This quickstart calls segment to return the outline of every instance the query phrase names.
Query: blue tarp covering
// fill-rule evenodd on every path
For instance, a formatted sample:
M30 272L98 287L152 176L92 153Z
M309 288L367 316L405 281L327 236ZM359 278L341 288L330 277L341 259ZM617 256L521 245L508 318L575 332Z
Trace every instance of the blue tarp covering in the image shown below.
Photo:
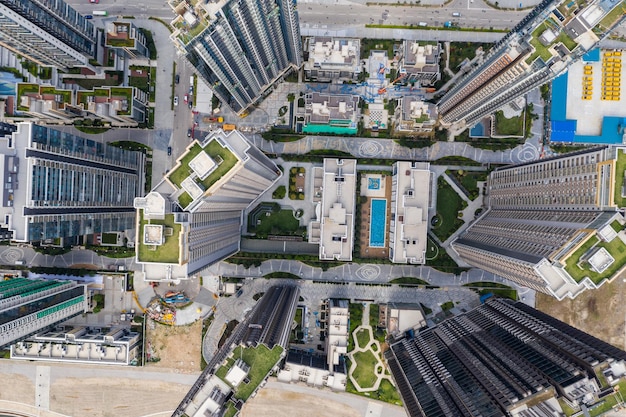
M584 135L576 135L577 121L566 119L567 88L568 80L568 74L567 73L555 79L552 84L551 121L551 132L550 141L583 144L622 144L622 138L626 128L626 118L622 117L604 117L602 122L601 133L599 136ZM599 60L600 52L598 48L586 54L584 59L591 62L596 54ZM586 55L594 54L589 60Z
M590 62L599 62L600 60L600 50L601 49L598 48L591 50L582 56L583 61Z
M568 72L560 76L553 80L552 87L551 120L566 120L567 83L568 84Z
M551 142L570 142L574 141L575 131L576 133L577 122L574 120L551 120Z

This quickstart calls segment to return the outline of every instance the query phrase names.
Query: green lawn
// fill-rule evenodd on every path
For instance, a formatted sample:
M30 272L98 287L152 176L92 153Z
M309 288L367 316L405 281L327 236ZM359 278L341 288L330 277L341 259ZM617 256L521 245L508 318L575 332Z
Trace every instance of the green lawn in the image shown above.
M370 313L369 322L372 328L374 332L378 326L379 318L379 305L377 304L370 304Z
M224 414L223 413L223 417L234 417L237 413L238 410L235 407L232 402L228 402L227 404L227 408Z
M183 192L179 197L178 200L180 205L183 209L188 206L192 201L193 203L193 198L187 192Z
M454 303L452 301L448 301L441 304L441 307L443 311L447 311L453 308L454 307Z
M589 277L596 285L603 280L612 277L619 269L623 267L626 262L626 245L617 237L611 242L598 241L600 240L594 236L589 239L575 252L567 259L565 269L578 283L585 277ZM595 271L591 270L587 262L583 262L580 268L577 264L580 257L597 243L597 247L604 247L615 260L602 274Z
M101 243L106 244L117 244L117 233L102 233L101 238Z
M519 116L515 116L509 119L505 117L503 111L500 110L495 113L496 118L495 127L496 132L498 135L517 136L524 136L524 120L523 115Z
M471 289L476 289L481 296L490 293L494 294L496 296L504 298L508 298L513 300L517 300L517 291L508 286L499 283L489 282L476 282L472 283L465 284L462 286L473 288ZM485 289L477 289L485 287Z
M626 207L626 198L622 196L622 189L624 182L624 174L626 170L626 155L623 151L619 150L617 152L616 168L615 166L616 174L614 196L615 204L619 207Z
M463 187L468 192L468 196L471 200L475 200L479 196L478 181L486 181L488 176L487 172L483 171L479 171L453 170L449 170L445 172L449 175L454 177Z
M429 283L423 280L417 278L411 277L403 277L399 278L396 278L390 281L389 282L393 284L403 284L422 285L430 285Z
M364 307L361 303L349 303L349 326L350 324L349 334L352 335L357 327L362 324L362 320ZM354 345L353 338L349 336L348 345L348 352L354 349Z
M538 28L533 31L531 40L530 41L531 45L536 49L533 53L525 62L529 64L533 62L537 57L541 57L544 61L548 61L552 56L552 55L546 46L545 46L540 42L539 37L546 29L547 25L544 23L539 26Z
M447 239L459 228L464 224L463 220L458 218L458 212L463 209L463 200L449 184L441 176L438 181L437 200L437 213L441 218L441 223L435 228L433 228L433 233L443 242Z
M373 386L377 379L375 372L375 368L378 362L373 353L369 350L362 352L356 352L353 356L356 362L356 367L352 375L355 379L361 388L368 388Z
M145 221L143 218L143 211L140 211L140 225L139 230L140 236L143 236L143 228L145 224L161 224L173 229L172 236L165 236L165 243L159 246L156 246L156 250L152 250L153 247L149 245L139 244L139 261L146 262L173 263L179 263L179 237L181 230L181 224L174 224L174 215L172 214L165 215L164 220L155 220Z
M366 329L361 329L356 333L356 337L358 342L359 347L365 348L366 347L370 344L370 340L369 331L365 330Z
M250 381L248 384L241 384L236 390L235 397L246 401L252 393L258 386L277 363L283 351L281 347L277 345L271 350L262 344L255 348L245 348L241 354L241 347L235 349L233 357L238 358L242 355L242 359L250 366L250 371L248 377Z
M204 187L205 190L209 189L212 185L224 176L237 163L238 159L231 151L221 146L216 140L212 140L204 149L205 152L217 163L219 159L218 156L222 159L221 163L215 168L213 172L200 182ZM185 178L190 175L191 171L189 167L189 162L203 150L200 145L196 143L182 158L178 166L169 176L170 181L178 187Z
M270 216L263 215L259 216L260 224L252 228L259 237L267 237L267 235L290 235L299 230L299 220L294 218L292 210L281 210L277 212L269 212Z
M616 220L610 224L613 229L618 233L623 229L621 224Z

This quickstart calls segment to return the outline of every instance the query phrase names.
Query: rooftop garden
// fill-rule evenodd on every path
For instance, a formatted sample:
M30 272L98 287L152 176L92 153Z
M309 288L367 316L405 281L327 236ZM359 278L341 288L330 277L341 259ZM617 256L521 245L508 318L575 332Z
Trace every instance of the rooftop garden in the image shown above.
M264 345L259 345L255 348L244 348L240 346L234 349L232 357L228 359L226 364L221 367L216 371L215 375L226 382L225 377L234 364L236 358L242 358L244 362L250 366L250 370L248 376L249 381L247 384L243 382L235 389L235 398L246 401L254 391L260 384L279 360L283 351L282 347L277 345L271 350Z
M143 210L139 210L140 219L138 253L138 260L142 262L175 263L179 263L179 237L181 230L181 225L174 223L174 214L165 215L163 220L152 219L146 221L143 216ZM145 224L160 225L173 229L173 232L169 237L166 233L165 242L161 245L144 245L142 241Z
M216 182L229 172L232 167L237 163L238 159L230 150L221 146L217 140L212 140L205 146L204 150L217 164L220 157L222 162L202 181L196 177L196 182L200 184L207 190ZM175 168L168 177L170 181L180 189L183 180L193 173L189 165L190 161L198 155L204 149L196 142L188 152L182 156Z
M621 207L626 207L626 197L622 197L622 191L624 184L624 174L626 170L626 154L622 150L618 149L617 154L615 170L614 202L616 206Z
M617 4L600 22L598 25L601 28L608 29L610 28L621 19L624 14L626 14L626 7L623 1Z
M115 47L134 47L135 45L135 41L136 40L132 39L108 38L106 42L107 47L108 46Z
M561 43L569 50L572 51L578 44L563 30L551 26L545 22L541 24L533 31L530 43L534 48L535 50L532 54L526 61L527 65L531 63L538 57L541 57L543 61L547 62L552 57L552 53L549 51L549 47L556 44ZM559 31L556 38L547 46L541 43L539 38L546 29L558 30Z
M588 276L596 285L603 280L611 277L621 268L626 264L626 246L618 237L609 242L600 241L595 235L590 238L577 250L569 257L566 260L565 270L572 276L577 283ZM599 273L591 269L590 265L586 261L580 262L580 258L591 249L595 247L605 248L614 259L614 261L604 272Z
M25 94L35 94L39 93L39 86L38 84L26 83L19 83L18 86L17 90L17 94L18 98Z
M59 90L54 87L48 86L44 87L40 87L40 93L43 94L48 94L61 95L64 103L71 103L72 99L72 91L70 90Z

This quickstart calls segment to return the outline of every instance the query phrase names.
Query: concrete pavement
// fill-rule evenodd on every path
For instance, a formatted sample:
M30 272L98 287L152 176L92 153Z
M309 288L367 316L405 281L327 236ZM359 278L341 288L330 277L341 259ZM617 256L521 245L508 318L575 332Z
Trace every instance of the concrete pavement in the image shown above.
M376 303L396 302L401 303L421 303L431 309L434 314L442 311L440 305L448 301L454 301L457 308L469 310L479 304L479 298L477 294L468 288L458 287L444 287L437 289L409 288L396 285L387 286L375 285L365 285L355 282L335 281L324 283L305 280L279 279L247 279L244 284L242 294L238 297L233 296L220 298L216 306L215 317L203 340L203 356L208 363L217 350L217 345L225 328L226 323L232 320L242 321L255 304L254 295L265 291L272 285L294 285L299 287L303 303L310 303L330 298L338 298L349 299L353 301L366 300Z

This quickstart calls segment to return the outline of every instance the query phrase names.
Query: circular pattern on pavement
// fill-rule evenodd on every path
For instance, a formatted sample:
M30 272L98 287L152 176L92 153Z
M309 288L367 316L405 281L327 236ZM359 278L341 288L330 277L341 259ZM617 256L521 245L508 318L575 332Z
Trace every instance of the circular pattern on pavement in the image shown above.
M11 247L3 251L0 255L0 260L7 264L13 264L17 261L22 259L24 254L22 249L16 248Z
M517 153L517 157L516 159L520 162L524 162L533 161L539 159L539 152L537 148L533 145L526 142L521 149Z
M360 156L367 157L371 157L379 155L383 150L383 146L379 143L375 141L369 140L361 144L358 151Z
M377 279L380 275L381 271L378 265L367 264L362 266L358 269L357 269L355 273L356 277L364 281L371 281Z

